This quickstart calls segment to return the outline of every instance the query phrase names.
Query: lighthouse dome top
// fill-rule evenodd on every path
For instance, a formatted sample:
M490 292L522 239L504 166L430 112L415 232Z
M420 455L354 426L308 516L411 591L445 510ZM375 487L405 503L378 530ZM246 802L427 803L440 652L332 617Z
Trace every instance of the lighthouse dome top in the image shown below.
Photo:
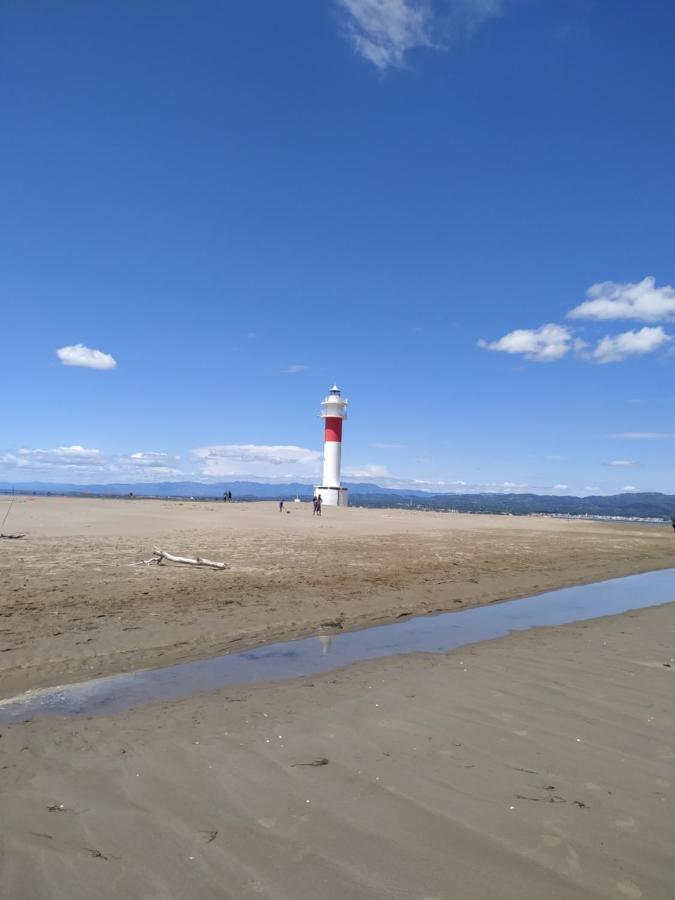
M321 412L320 414L322 418L347 418L347 411L348 401L341 396L341 390L335 383L321 404Z

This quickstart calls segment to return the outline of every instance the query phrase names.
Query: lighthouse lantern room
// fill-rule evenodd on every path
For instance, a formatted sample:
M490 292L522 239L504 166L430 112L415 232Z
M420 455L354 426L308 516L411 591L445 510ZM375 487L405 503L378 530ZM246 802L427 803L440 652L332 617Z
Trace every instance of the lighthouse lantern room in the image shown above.
M323 483L315 487L314 497L321 495L323 505L330 506L348 506L348 489L340 486L342 428L343 420L347 419L347 409L348 401L341 396L341 391L335 384L322 402L320 415L324 420L325 424L324 437L324 450Z

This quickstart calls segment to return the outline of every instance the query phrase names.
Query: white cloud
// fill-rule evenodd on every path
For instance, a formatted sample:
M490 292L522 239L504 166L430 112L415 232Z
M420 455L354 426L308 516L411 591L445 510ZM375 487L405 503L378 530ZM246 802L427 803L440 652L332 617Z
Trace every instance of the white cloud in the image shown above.
M215 445L195 449L192 454L201 462L203 475L209 477L226 477L243 475L270 476L275 478L296 477L300 478L318 476L321 468L322 454L318 451L291 445L250 445Z
M584 488L584 492L590 492L594 493L599 491L600 490L599 486L595 485L591 485L593 486L585 486Z
M537 329L521 329L513 331L505 335L497 341L490 342L480 339L477 346L493 351L499 351L514 354L522 354L527 359L538 362L550 362L560 359L568 353L571 347L572 333L567 327L554 324L546 324Z
M557 485L553 485L552 490L561 491L565 491L569 489L569 485L565 484L555 484Z
M625 459L618 459L609 461L606 465L614 467L628 467L637 465L637 462L635 460Z
M504 0L453 0L439 4L439 15L435 17L431 0L335 0L345 14L347 31L357 53L382 71L390 67L403 67L408 52L419 47L442 49L440 44L435 40L435 33L441 31L468 35L487 20L500 14L504 5Z
M612 433L608 435L609 438L614 439L639 440L662 439L668 439L675 438L675 432L623 432L619 433Z
M632 330L616 335L603 337L589 355L592 359L602 364L621 361L630 356L643 355L655 351L672 340L671 336L665 332L661 326L654 327L644 327L638 330Z
M94 468L104 465L105 459L100 450L85 448L79 445L57 447L52 449L34 449L22 448L3 454L0 458L0 463L9 466L19 468L44 469L57 468L65 469Z
M356 52L381 70L392 66L399 67L403 65L406 53L413 48L423 46L432 47L432 16L430 4L421 0L337 0L347 15L347 28Z
M164 466L170 458L168 454L161 452L134 452L127 458L132 465L157 467L158 466Z
M358 466L345 468L343 473L345 477L350 478L366 479L366 480L383 478L388 479L392 477L388 469L384 465L368 464Z
M610 281L593 284L586 292L588 299L570 311L569 318L600 320L623 319L634 319L645 322L675 321L675 289L670 285L656 287L654 276L649 276L637 283L618 283Z
M630 485L626 485L622 487L622 492L634 492L638 489L634 486Z
M170 458L167 454L154 452L144 453L139 452L128 455L107 455L97 448L86 448L80 445L72 445L46 449L36 449L20 448L0 455L0 465L7 470L21 470L22 478L30 477L31 473L36 473L43 477L54 476L77 482L94 478L100 480L119 479L147 481L183 475L181 471L167 464Z
M67 346L57 349L56 353L61 362L67 366L76 366L104 370L114 369L117 365L116 361L111 355L96 349L92 349L87 347L82 344Z
M292 364L281 370L283 374L298 374L307 371L309 367L303 364Z

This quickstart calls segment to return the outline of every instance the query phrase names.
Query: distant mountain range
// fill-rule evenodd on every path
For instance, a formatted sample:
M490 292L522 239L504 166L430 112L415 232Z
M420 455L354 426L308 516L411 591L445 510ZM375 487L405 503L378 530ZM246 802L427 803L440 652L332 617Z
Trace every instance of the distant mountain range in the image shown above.
M472 493L468 494L433 494L425 491L388 488L370 483L346 483L350 490L350 504L363 506L451 510L463 512L524 515L531 514L656 518L669 519L675 515L675 496L661 493L629 493L607 496L555 496L531 494ZM231 491L235 500L243 500L309 499L312 495L312 486L300 483L280 484L239 481L206 484L199 482L177 482L79 485L30 482L20 484L0 483L0 492L56 494L159 497L220 499L225 491Z

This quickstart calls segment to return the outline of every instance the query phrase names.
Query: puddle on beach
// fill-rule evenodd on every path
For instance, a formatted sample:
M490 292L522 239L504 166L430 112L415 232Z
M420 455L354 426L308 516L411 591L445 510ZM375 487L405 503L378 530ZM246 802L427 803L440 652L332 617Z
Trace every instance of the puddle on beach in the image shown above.
M278 681L317 675L360 661L411 653L443 653L465 645L503 636L513 631L545 626L553 626L636 610L675 601L675 568L543 593L536 596L453 612L411 618L391 624L340 634L305 638L157 669L144 670L31 692L0 702L0 723L20 722L44 715L70 716L111 714L154 701L179 699L225 686Z

